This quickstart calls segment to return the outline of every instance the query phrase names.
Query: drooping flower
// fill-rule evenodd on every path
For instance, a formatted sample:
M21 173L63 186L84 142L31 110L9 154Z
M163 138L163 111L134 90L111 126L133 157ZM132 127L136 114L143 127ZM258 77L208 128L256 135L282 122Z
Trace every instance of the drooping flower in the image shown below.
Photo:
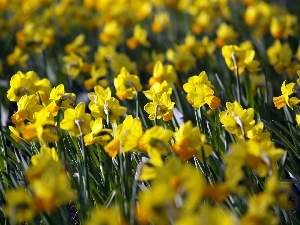
M85 135L84 137L84 141L86 146L91 145L95 143L99 143L103 145L107 144L113 137L113 132L111 129L107 129L103 127L103 119L101 118L97 118L96 120L91 123L91 132Z

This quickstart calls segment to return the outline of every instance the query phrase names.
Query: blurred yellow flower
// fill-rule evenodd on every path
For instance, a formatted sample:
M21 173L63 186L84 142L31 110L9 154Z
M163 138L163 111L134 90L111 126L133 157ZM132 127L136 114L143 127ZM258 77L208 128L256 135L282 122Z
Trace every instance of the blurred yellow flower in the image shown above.
M272 17L270 25L270 32L272 36L276 39L281 39L286 38L295 34L293 28L296 26L297 22L297 17L296 15L292 15L288 13L284 13L284 14L278 16L278 15Z
M224 22L223 21L216 31L216 34L217 36L215 40L216 45L220 48L227 44L231 44L234 43L238 35L237 34L231 25L229 25Z
M108 22L105 24L103 29L99 36L100 41L104 44L110 44L115 45L119 44L122 40L123 35L122 34L123 27L115 20L111 20L113 21Z
M269 60L270 64L274 67L275 71L279 74L283 74L281 73L288 68L291 62L292 56L292 51L288 43L281 43L280 40L275 40L272 46L271 46L267 49L267 53Z
M198 127L193 127L191 121L189 121L180 126L179 130L175 131L173 135L175 139L175 143L172 146L173 151L178 155L182 161L186 161L190 159L194 155L201 161L203 161L203 157L208 157L212 152L212 147L206 143L206 139L204 134L201 133Z
M192 53L189 51L184 51L179 47L181 46L176 46L176 47L172 49L168 49L166 53L166 57L172 64L176 70L176 71L183 72L187 72L192 69L195 65L195 62L196 60Z
M273 142L268 140L263 141L259 142L250 140L243 142L238 142L230 146L231 151L224 157L224 161L230 165L241 166L248 165L251 169L255 170L260 177L264 177L269 173L277 172L277 167L276 163L284 154L284 150L280 148L276 148Z
M156 83L156 82L161 83L166 80L168 84L170 84L174 83L177 79L177 75L172 65L165 65L165 67L159 59L154 65L153 71L153 75L149 80L149 85L152 86Z
M24 189L25 188L20 186L16 189L11 189L5 192L5 197L7 202L5 206L4 207L4 212L6 216L10 218L10 220L11 224L15 224L20 223L27 221L28 222L32 220L34 218L36 211L33 199L29 192Z
M145 47L149 47L150 46L150 42L147 41L147 38L148 34L147 30L142 28L139 24L138 24L134 26L133 31L133 36L127 39L126 41L126 45L127 45L129 49L133 50L137 48L140 45Z
M156 125L146 130L146 131L141 137L138 141L138 147L142 150L146 151L147 152L151 150L152 149L159 151L161 155L165 155L170 149L169 142L171 138L173 133L172 131Z
M121 225L123 224L122 219L122 215L119 209L117 208L109 207L109 208L101 206L96 206L90 213L90 215L88 219L86 220L84 224L89 225L99 225L103 224L108 225Z
M125 67L122 67L119 76L118 74L116 78L114 78L114 86L116 90L116 94L121 100L128 99L133 99L135 95L142 90L142 86L140 82L140 78L136 75L130 74Z
M27 62L29 58L29 56L25 51L21 49L17 46L15 46L14 51L6 57L7 62L9 66L14 66L18 64L22 66L22 67L26 67L27 66Z
M85 36L84 34L79 34L72 43L66 45L65 48L66 53L69 54L74 53L82 57L86 57L87 52L91 51L89 46L84 44Z

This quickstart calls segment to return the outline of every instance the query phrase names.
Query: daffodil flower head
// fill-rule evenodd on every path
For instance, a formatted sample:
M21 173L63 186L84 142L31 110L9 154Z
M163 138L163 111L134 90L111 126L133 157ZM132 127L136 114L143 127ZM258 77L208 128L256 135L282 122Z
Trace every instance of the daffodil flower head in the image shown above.
M252 129L255 124L254 115L254 110L253 108L243 109L241 105L236 101L233 103L227 102L226 105L226 110L221 112L220 115L220 121L223 125L224 128L230 133L234 134L239 138L244 138L247 132Z
M294 88L296 84L297 83L292 82L286 85L285 86L286 81L284 81L281 87L281 89L282 95L281 95L278 97L273 97L273 101L276 108L279 109L285 106L286 104L289 108L293 109L293 107L297 105L300 101L300 99L297 97L292 97L292 95L294 92Z
M91 119L91 115L87 113L85 113L85 103L81 102L74 108L76 109L70 108L66 109L64 112L64 118L60 123L60 128L64 130L66 130L73 136L78 136L89 133L91 130L90 125Z
M163 81L167 81L168 84L170 84L174 83L177 79L177 75L172 65L165 65L165 67L159 59L154 65L153 71L153 75L149 80L149 85L152 86L157 82L162 83Z
M11 101L19 101L19 100L22 96L27 95L34 94L33 86L33 82L30 78L30 77L20 71L18 73L13 75L11 78L10 83L10 87L8 91L7 92L7 98Z
M116 89L116 94L121 100L128 99L133 99L134 97L137 93L138 92L142 90L142 85L141 85L139 77L136 75L130 74L125 67L122 67L122 68L119 75L115 78L114 79L114 85Z
M65 52L66 50L67 54L74 53L80 55L82 57L86 57L87 52L90 51L90 47L84 44L85 36L84 34L79 34L72 43L68 44L65 47Z

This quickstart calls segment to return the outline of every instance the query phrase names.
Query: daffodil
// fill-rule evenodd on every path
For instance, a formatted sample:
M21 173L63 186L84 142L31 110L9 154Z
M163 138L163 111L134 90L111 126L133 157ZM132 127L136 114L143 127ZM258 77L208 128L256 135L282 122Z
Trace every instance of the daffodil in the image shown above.
M156 33L160 33L165 29L167 29L171 27L170 17L168 13L164 12L157 12L159 13L155 13L153 22L151 23L151 27L152 31Z
M53 88L50 93L50 97L49 98L50 102L47 107L47 109L51 112L53 116L56 116L60 108L70 108L71 106L75 101L76 95L73 93L67 93L66 94L65 89L63 84L61 84L56 87Z
M156 83L156 82L161 83L166 80L168 84L170 84L174 83L177 79L177 75L172 65L166 65L164 66L160 60L156 62L153 69L153 75L149 80L149 85L151 86Z
M82 57L86 57L87 52L90 51L90 47L84 44L85 36L84 34L79 34L72 43L68 44L65 46L65 50L67 54L74 53L80 55Z
M79 55L75 55L77 54L71 52L70 54L63 57L63 60L65 64L63 68L63 72L68 75L71 76L72 79L76 79L79 75L81 71L88 71L88 66Z
M297 23L297 17L288 13L284 13L284 14L278 16L278 15L272 17L270 27L270 32L273 37L277 39L281 39L286 38L293 35L295 31L293 29L294 27Z
M236 32L232 26L227 24L223 22L223 24L222 22L216 31L216 34L217 36L215 40L217 46L220 48L227 44L231 44L234 43L237 37L238 36Z
M91 129L90 126L91 119L91 115L87 113L85 113L85 104L82 102L75 107L75 109L71 108L66 109L64 112L64 118L60 123L60 128L64 130L66 130L73 136L78 136L89 133Z
M37 112L44 108L42 105L37 105L36 102L36 96L34 95L25 95L21 97L17 104L18 106L18 111L11 116L12 122L16 125L18 126L22 124L25 120L32 121L33 121L33 114Z
M122 40L122 26L115 20L111 20L113 21L108 22L105 24L103 29L99 36L100 41L104 44L111 44L115 45L119 44Z
M259 142L250 140L244 142L239 142L230 146L231 150L226 156L224 160L230 165L234 165L242 167L242 166L246 165L257 172L258 175L262 177L266 176L269 173L273 173L277 171L277 167L276 163L284 154L284 150L280 148L276 148L273 142L269 140Z
M212 149L210 145L207 144L205 139L205 135L201 133L198 127L193 127L191 121L189 121L185 123L178 129L180 130L175 131L173 135L175 139L175 143L172 146L173 151L177 154L178 154L180 158L182 161L186 161L190 159L194 155L198 157L201 162L203 158L208 156L212 153Z
M10 221L15 224L17 223L21 223L25 221L31 221L34 217L36 213L35 204L34 206L34 201L28 190L24 189L25 188L20 186L16 189L11 189L5 192L5 196L7 204L5 205L4 210L5 215L10 218Z
M155 96L162 96L163 93L166 93L170 96L172 93L172 89L167 82L168 81L164 81L161 83L157 82L153 84L149 90L143 91L144 95L150 100L153 101Z
M121 225L122 223L122 216L120 211L118 208L108 207L110 208L100 206L96 206L90 213L90 215L89 219L86 220L85 224L88 225L104 224L109 225Z
M238 138L242 138L245 137L246 133L252 129L255 124L254 115L254 110L253 108L243 109L241 105L236 101L233 103L227 102L226 105L226 110L221 112L219 116L220 116L220 121L223 125L223 126L228 132L233 134L237 136Z
M255 54L254 50L250 49L241 48L235 45L226 45L222 47L222 54L229 69L233 71L237 69L239 75L243 73L244 69L251 65L253 62Z
M102 66L103 67L97 67L95 64L91 66L91 70L90 72L91 78L88 79L84 81L84 87L89 91L95 87L97 85L104 87L106 87L108 86L108 82L106 78L107 74L107 70L106 67Z
M26 125L22 126L21 130L23 138L28 141L37 138L40 142L44 143L57 141L59 138L59 131L58 127L56 127L53 116L52 115L45 107L38 112L34 114L34 122Z
M86 146L91 145L95 143L99 143L104 145L108 143L113 137L113 131L110 129L105 129L103 126L102 118L97 118L95 121L91 122L91 132L85 135L84 137L84 141Z
M10 80L10 87L8 91L7 92L7 98L11 101L19 101L19 100L23 95L27 95L34 94L33 85L32 86L33 83L31 79L25 74L24 74L20 71L18 71L18 73L13 75Z
M184 51L179 47L181 46L178 46L173 49L168 49L166 53L166 56L167 58L172 64L176 70L176 71L183 72L187 72L192 69L195 65L195 62L196 60L192 53L189 51Z
M104 146L104 150L112 157L116 157L116 156L119 152L123 152L136 151L138 148L138 142L143 133L141 122L138 118L133 118L131 114L125 118L125 119L122 124L121 124L117 126L114 139L110 141L107 145Z
M120 105L118 100L114 97L110 97L106 99L100 98L102 97L97 97L97 98L90 102L89 104L89 108L91 111L92 116L95 118L100 118L98 117L105 119L107 123L116 123L119 119L119 117L125 114L127 110L127 108Z
M29 59L29 55L23 50L17 46L15 46L14 51L6 57L6 60L9 66L14 66L19 64L20 65L26 68L27 62Z
M206 104L212 109L216 109L219 105L220 104L220 100L218 97L214 96L214 90L212 89L212 85L210 81L208 79L207 75L205 71L203 71L197 76L193 76L188 79L188 82L183 85L183 89L187 92L187 99L190 104L195 108L199 108Z
M273 97L273 101L276 108L279 109L285 106L286 105L292 109L293 109L293 107L297 105L300 101L297 97L293 97L291 96L294 92L294 88L296 84L293 82L290 83L286 85L285 82L287 81L284 81L281 87L281 89L282 95L281 95L278 97Z
M287 43L282 43L278 40L275 40L272 46L271 46L267 49L267 53L269 60L270 63L274 68L277 73L280 74L288 68L291 62L292 56L292 51L289 44Z
M247 132L247 136L250 140L257 141L270 140L270 132L267 132L263 130L264 128L264 123L262 122L258 122L253 128Z
M142 150L146 151L147 152L151 150L152 149L154 149L158 151L163 155L167 154L168 150L169 152L170 147L168 143L169 142L171 138L173 133L172 131L156 125L146 131L141 137L138 141L138 147Z
M127 46L131 49L135 49L139 45L146 47L148 47L150 46L150 42L147 41L147 38L148 34L147 30L142 28L141 26L137 24L137 25L134 26L133 35L133 36L126 40L126 42Z
M139 77L136 75L130 74L125 67L122 67L122 68L119 75L118 74L116 78L114 78L114 85L116 89L116 94L121 100L128 99L133 99L136 94L142 90L142 85L141 85Z
M169 95L165 92L160 96L154 96L153 102L148 103L144 106L144 110L149 114L149 118L150 120L161 119L161 117L164 121L168 121L172 119L173 115L173 110L175 103L173 102L172 101Z
M123 67L124 67L131 73L137 74L137 66L136 62L132 61L131 60L128 55L121 53L117 53L113 58L113 59L110 64L110 68L114 71L114 74L115 76L119 74L122 68Z

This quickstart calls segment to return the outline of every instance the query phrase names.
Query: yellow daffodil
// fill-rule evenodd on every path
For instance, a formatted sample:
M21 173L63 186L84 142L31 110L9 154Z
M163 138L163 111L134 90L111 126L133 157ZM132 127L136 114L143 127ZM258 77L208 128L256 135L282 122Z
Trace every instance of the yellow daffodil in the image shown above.
M67 175L63 169L63 165L58 159L55 149L51 149L46 147L42 147L39 154L32 156L32 165L27 169L26 173L26 177L29 184L29 187L33 194L33 198L35 207L38 212L48 212L53 210L59 206L68 202L76 199L76 194L72 189Z
M292 51L288 43L282 43L278 40L275 40L275 41L272 46L271 46L267 49L267 53L269 60L270 63L274 68L277 73L280 74L289 67L292 57Z
M144 106L144 110L149 114L149 118L150 120L161 119L161 117L164 121L168 121L172 119L173 115L173 111L175 103L173 102L172 101L169 95L165 92L160 96L154 96L153 102L148 103Z
M138 45L144 46L145 47L149 47L150 45L150 44L147 40L148 33L146 29L143 29L140 25L136 24L133 29L133 36L126 40L126 44L131 50L136 49Z
M69 108L64 111L64 118L60 123L60 128L64 130L66 130L73 136L77 136L89 133L91 129L90 126L91 119L91 115L87 113L85 113L85 104L82 102L75 107L75 109Z
M98 98L97 98L89 103L89 108L91 111L92 116L95 118L100 118L98 117L105 119L107 123L116 123L119 119L119 117L123 115L127 112L127 108L120 105L118 100L113 97L111 97L106 99Z
M171 25L170 21L170 17L168 13L164 12L157 12L159 13L155 13L153 22L151 23L151 27L152 31L156 33L160 33L165 29L169 28Z
M104 224L109 225L119 225L123 224L122 221L122 216L120 211L118 208L114 208L110 207L110 208L99 206L97 206L91 211L89 219L86 220L85 224L88 225Z
M257 141L270 140L270 133L263 130L264 128L264 123L262 122L258 122L253 128L247 132L247 136L250 140Z
M195 62L196 60L192 53L189 51L182 51L182 50L179 45L174 49L168 49L166 53L166 57L172 64L176 70L176 71L183 72L187 72L192 69L195 65Z
M201 133L198 127L193 127L191 121L189 121L185 123L174 133L175 142L172 146L173 151L177 154L178 154L180 158L182 161L186 161L190 159L194 155L196 155L199 159L201 162L203 159L203 157L207 157L211 154L212 150L211 146L207 144L205 138L206 140L205 135ZM203 150L204 156L202 153Z
M34 123L29 124L24 126L22 126L21 130L23 138L28 141L34 139L32 138L37 138L41 143L53 142L57 141L59 138L59 131L57 127L55 125L54 119L51 113L45 108L44 108L39 111L39 112L35 113L34 119L35 119Z
M122 40L122 28L120 24L115 20L111 20L113 21L107 22L104 26L103 31L100 33L99 37L100 41L104 44L110 44L115 45L119 44Z
M96 67L95 63L94 65L91 66L91 70L90 72L91 78L88 79L84 81L84 86L88 92L89 91L92 90L96 85L103 86L101 87L106 87L108 86L108 82L106 78L107 74L107 70L106 67Z
M87 52L91 51L90 50L90 47L84 44L85 36L84 34L79 34L72 43L66 45L65 48L66 53L69 54L74 53L81 56L82 57L86 57Z
M5 207L4 208L4 212L6 216L10 218L10 222L14 224L21 223L25 221L30 221L34 218L36 211L33 199L32 197L27 190L20 186L16 189L11 189L5 192L5 196L7 203Z
M292 109L293 109L293 107L297 105L300 101L297 97L291 97L291 96L294 92L294 88L296 84L292 82L286 85L285 84L286 81L284 81L281 87L281 89L282 95L281 95L278 97L273 97L273 101L276 108L279 109L285 106L286 105Z
M131 61L131 60L128 55L121 53L117 53L119 54L116 54L110 64L110 68L114 71L114 74L115 76L119 74L122 68L123 67L124 67L131 73L137 73L137 66L136 62Z
M149 80L149 85L151 86L156 83L156 82L161 83L166 80L168 84L170 84L174 83L177 79L177 75L172 65L168 65L164 66L160 60L156 62L153 69L153 75Z
M37 105L36 102L36 96L34 95L25 95L21 97L17 104L18 106L18 111L11 116L11 118L13 123L18 126L22 124L25 120L33 121L33 114L37 112L44 108L42 105Z
M251 65L253 62L255 54L254 50L241 48L235 45L226 45L222 47L222 54L229 69L233 71L237 69L239 75L243 73L244 69Z
M203 106L204 104L208 104L209 107L214 110L218 107L220 103L220 99L218 97L214 96L214 91L212 88L211 82L208 79L207 75L205 71L203 71L197 76L193 76L188 79L188 82L183 85L183 89L187 92L187 99L190 104L195 108L199 108Z
M237 136L238 138L242 138L245 137L246 133L252 129L255 124L254 115L254 110L253 108L243 109L241 105L236 101L233 103L227 102L226 105L226 110L221 112L219 116L220 116L220 121L223 125L223 126L228 132L233 134Z
M229 25L223 22L218 28L216 31L216 33L217 37L215 41L217 46L220 48L227 44L230 44L234 43L237 37L237 34L231 25Z
M91 145L95 143L99 143L103 145L107 144L113 137L113 131L110 129L106 129L103 127L102 118L97 118L96 120L91 123L91 129L92 131L84 136L84 141L86 146Z
M18 73L13 75L10 80L10 87L8 91L7 92L7 98L11 101L19 101L19 100L23 95L27 95L34 94L33 83L33 81L25 74L24 74L20 71L18 71Z
M145 151L147 152L151 150L152 149L154 149L158 151L163 155L167 154L169 150L169 146L168 142L171 138L173 133L171 130L164 129L163 127L159 126L153 126L153 127L147 130L146 131L141 137L138 141L138 145L140 149Z
M128 115L125 119L122 124L118 125L116 129L115 136L115 138L108 143L108 144L104 146L104 150L112 157L116 157L119 152L126 152L133 151L137 150L138 146L138 142L143 133L141 122L138 118L133 119L132 115Z
M7 62L9 66L21 65L22 67L26 67L28 59L29 59L29 55L24 51L17 46L14 49L14 51L6 57Z
M277 171L277 167L276 163L284 154L284 150L280 148L276 148L273 142L268 140L259 142L250 140L245 142L240 142L231 145L231 152L226 156L224 160L230 165L238 165L241 167L247 165L252 169L256 171L259 176L264 177L269 173L273 173Z
M76 79L79 76L80 72L87 72L89 69L89 67L87 63L84 63L82 57L79 56L74 53L71 52L70 54L63 57L63 60L65 64L63 68L63 72L68 75L71 76L72 79Z
M73 93L67 93L66 94L65 89L63 84L61 84L56 87L55 87L51 90L49 99L50 101L49 106L48 104L47 109L51 112L53 116L56 116L60 108L70 108L71 106L75 101L76 95Z
M116 94L121 100L128 99L133 99L136 94L142 90L142 86L140 82L140 78L136 75L130 74L125 67L122 67L122 68L119 75L118 74L116 78L114 78L114 85L116 89Z
M153 101L155 96L160 96L164 93L166 93L170 96L172 93L172 88L168 85L167 81L163 81L162 83L157 82L152 85L150 89L150 90L143 91L144 95L150 100Z
M270 32L273 37L277 39L281 39L286 38L290 35L290 36L295 34L294 33L293 27L297 24L297 17L294 15L290 15L292 14L285 13L285 14L277 16L272 17L270 27Z

